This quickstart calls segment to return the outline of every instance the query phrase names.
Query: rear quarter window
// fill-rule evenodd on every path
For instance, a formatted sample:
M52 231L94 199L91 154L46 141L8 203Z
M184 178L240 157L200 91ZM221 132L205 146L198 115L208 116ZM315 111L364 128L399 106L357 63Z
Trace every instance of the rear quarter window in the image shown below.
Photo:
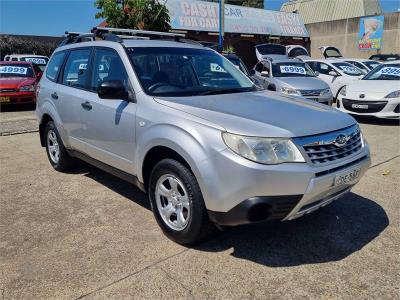
M49 63L47 67L46 73L46 77L50 80L54 82L57 81L57 77L66 54L66 52L59 52L55 54L54 54Z

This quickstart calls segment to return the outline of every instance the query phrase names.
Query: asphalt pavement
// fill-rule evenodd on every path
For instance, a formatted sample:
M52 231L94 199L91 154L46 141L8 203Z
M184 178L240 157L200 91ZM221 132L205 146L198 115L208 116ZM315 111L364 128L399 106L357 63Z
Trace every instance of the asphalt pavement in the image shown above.
M75 171L68 173L59 173L51 168L44 149L40 147L38 132L23 133L20 126L34 129L34 116L31 109L21 113L10 111L0 113L1 129L7 123L9 135L0 137L0 271L0 299L208 299L281 299L285 298L330 299L399 299L400 275L400 180L400 127L393 122L361 120L363 133L371 145L372 166L349 195L314 213L293 221L240 227L229 229L192 248L183 247L167 239L156 224L145 195L133 186L84 163L80 163Z

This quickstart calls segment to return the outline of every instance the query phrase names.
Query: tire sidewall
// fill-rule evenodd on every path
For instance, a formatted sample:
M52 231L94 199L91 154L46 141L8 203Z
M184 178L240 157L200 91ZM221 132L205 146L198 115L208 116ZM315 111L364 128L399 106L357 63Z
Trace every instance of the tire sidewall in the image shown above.
M63 144L58 131L54 123L54 122L51 121L46 124L44 135L46 151L47 156L53 168L60 171L65 169L67 164L67 159L68 159L66 150ZM49 153L48 144L48 133L51 129L55 132L59 146L60 154L59 158L58 163L55 163L51 158Z
M154 215L157 222L165 234L171 239L181 244L190 244L197 241L199 236L201 235L202 227L204 224L205 210L204 201L198 184L193 174L183 164L171 159L164 159L155 166L151 174L149 182L148 193L151 206ZM160 214L156 203L155 194L156 184L159 178L164 174L169 174L178 178L185 187L188 194L189 202L191 213L189 221L185 228L180 231L175 230L171 228L165 223Z

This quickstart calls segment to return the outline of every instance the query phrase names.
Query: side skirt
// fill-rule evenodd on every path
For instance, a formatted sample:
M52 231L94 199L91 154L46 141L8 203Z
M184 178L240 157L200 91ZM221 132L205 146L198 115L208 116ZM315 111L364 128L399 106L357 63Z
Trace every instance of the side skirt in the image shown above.
M111 166L95 159L80 152L73 150L67 150L68 154L73 157L80 159L98 168L119 178L135 185L142 191L146 193L145 187L143 183L139 181L137 177L134 175L125 172Z

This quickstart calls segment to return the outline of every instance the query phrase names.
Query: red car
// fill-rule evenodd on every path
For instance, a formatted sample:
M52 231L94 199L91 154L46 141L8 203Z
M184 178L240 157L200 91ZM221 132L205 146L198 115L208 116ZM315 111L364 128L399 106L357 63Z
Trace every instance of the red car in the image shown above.
M28 62L10 61L2 61L0 64L0 104L28 103L32 103L36 102L36 87L43 73L37 65Z

